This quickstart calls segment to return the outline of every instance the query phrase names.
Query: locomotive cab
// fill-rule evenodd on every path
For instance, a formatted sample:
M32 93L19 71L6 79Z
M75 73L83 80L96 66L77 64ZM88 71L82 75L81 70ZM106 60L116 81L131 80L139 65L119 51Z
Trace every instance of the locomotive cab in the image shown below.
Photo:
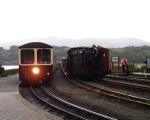
M47 44L38 42L31 42L33 43L28 43L19 47L19 76L20 82L21 80L24 84L31 85L35 85L43 83L44 81L48 81L52 79L53 75L53 66L54 62L53 51L53 47Z

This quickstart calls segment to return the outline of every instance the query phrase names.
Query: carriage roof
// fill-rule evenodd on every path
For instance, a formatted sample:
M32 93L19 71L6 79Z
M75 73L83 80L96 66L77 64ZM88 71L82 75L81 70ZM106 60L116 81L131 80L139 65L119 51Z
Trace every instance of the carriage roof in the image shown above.
M54 48L52 46L45 43L39 42L31 42L26 44L25 44L19 47L19 49L26 48Z

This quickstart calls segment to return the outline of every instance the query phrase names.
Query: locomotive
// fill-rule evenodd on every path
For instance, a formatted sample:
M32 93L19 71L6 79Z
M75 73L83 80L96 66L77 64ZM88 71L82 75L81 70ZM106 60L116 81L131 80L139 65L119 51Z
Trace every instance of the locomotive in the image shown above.
M90 78L97 77L101 78L105 76L106 74L110 73L109 64L109 50L106 48L101 47L97 46L99 47L77 47L69 49L67 53L67 64L65 69L69 75L73 77L73 76L85 78Z
M22 84L29 85L38 85L46 81L48 81L52 79L53 77L55 65L54 60L53 47L47 44L39 42L31 42L26 44L25 44L19 47L19 79L24 83Z

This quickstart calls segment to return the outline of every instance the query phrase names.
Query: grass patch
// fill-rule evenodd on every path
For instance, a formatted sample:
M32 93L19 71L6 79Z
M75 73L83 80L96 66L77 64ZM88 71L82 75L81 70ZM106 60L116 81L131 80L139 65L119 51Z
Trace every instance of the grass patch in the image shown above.
M19 70L20 69L13 69L11 70L4 70L0 75L0 77L5 77L10 75L17 74Z
M144 102L148 103L146 104L150 104L150 99Z

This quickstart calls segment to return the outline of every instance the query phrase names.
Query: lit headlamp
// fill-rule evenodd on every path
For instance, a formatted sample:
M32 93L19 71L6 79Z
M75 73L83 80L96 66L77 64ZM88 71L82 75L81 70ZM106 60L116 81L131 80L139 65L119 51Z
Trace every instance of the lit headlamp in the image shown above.
M33 69L32 67L32 72L35 74L39 74L40 71L38 67L34 67Z

